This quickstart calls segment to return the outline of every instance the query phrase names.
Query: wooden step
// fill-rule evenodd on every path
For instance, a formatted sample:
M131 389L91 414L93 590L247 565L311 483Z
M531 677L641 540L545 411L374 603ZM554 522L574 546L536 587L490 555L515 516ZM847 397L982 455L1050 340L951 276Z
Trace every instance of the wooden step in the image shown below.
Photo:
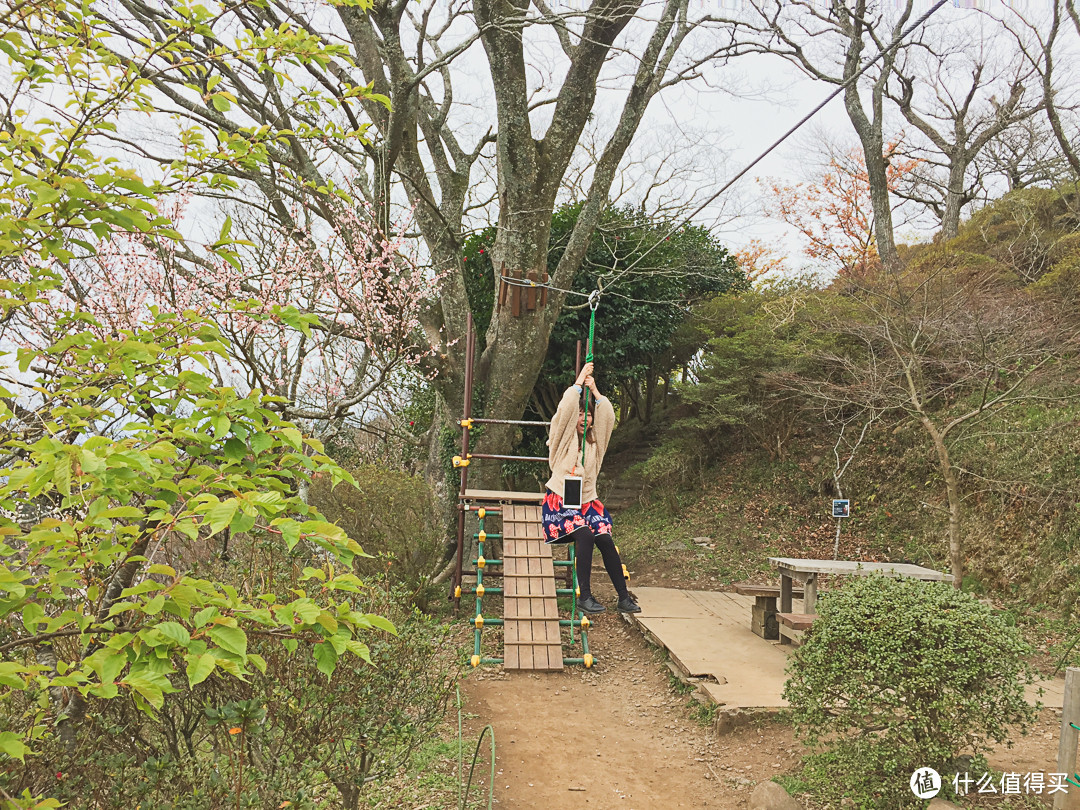
M781 637L781 643L788 643L801 644L806 631L810 628L816 616L815 614L789 613L777 613L776 617L779 624L779 633Z
M804 631L809 629L817 615L812 614L778 613L777 616L778 621L785 626L795 630Z

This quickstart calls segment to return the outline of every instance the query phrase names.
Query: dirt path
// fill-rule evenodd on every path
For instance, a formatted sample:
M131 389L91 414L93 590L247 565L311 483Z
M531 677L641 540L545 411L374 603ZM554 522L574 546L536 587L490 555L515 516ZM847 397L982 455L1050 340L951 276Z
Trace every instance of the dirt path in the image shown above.
M619 617L610 612L599 616L590 633L590 646L599 659L592 669L570 668L560 674L506 673L494 668L473 672L463 686L474 741L485 724L493 724L496 742L496 802L502 808L580 808L642 810L661 808L746 808L753 784L794 767L799 751L789 728L776 724L745 728L718 739L696 719L690 698L674 693L659 653Z
M598 810L650 810L676 808L745 809L756 783L796 770L801 749L788 725L768 721L717 737L699 721L693 700L674 691L661 653L613 612L596 617L589 644L599 659L592 669L568 668L562 673L505 673L499 668L481 668L471 673L462 686L469 718L466 739L475 740L485 724L493 724L496 742L496 806L518 810L576 810L584 806ZM994 768L1020 772L1053 770L1059 714L1046 709L1030 736L1018 738L1015 748L1002 748L989 757ZM486 807L488 764L482 756L472 796L486 799L469 803L471 807ZM612 604L613 594L600 594L600 599Z

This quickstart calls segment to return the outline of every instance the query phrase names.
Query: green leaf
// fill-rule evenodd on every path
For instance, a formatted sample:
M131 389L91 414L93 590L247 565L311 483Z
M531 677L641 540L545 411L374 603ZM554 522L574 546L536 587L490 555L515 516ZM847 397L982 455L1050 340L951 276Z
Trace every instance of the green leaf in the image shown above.
M205 653L199 656L187 656L187 676L189 681L189 685L193 687L205 680L212 674L216 664L216 659L214 655L210 653Z
M193 621L195 626L200 628L207 624L217 613L217 608L213 606L207 606L196 613Z
M135 690L151 705L159 710L163 704L163 689L170 687L167 679L162 675L146 671L142 671L138 673L130 673L122 682Z
M229 430L231 423L228 417L218 414L211 419L211 423L215 439L225 435Z
M246 656L247 644L246 634L238 628L227 627L220 625L215 625L210 629L209 634L212 640L221 648L240 656Z
M233 532L238 533L245 533L251 530L255 524L257 516L244 513L238 513L231 522L230 527Z
M135 507L127 506L121 506L105 510L100 516L105 518L128 519L140 519L144 514L142 510Z
M0 732L0 751L11 757L24 761L24 756L31 750L22 741L20 736L12 732Z
M322 642L315 645L314 652L314 657L317 663L318 670L326 675L328 679L331 677L336 667L338 657L338 653L330 643L326 642Z
M290 654L294 653L298 647L298 640L293 638L285 639L282 641L282 645Z
M378 628L397 636L397 629L391 621L379 615L369 613L364 615L371 624L372 627Z
M161 612L165 604L166 598L166 594L158 594L143 606L142 610L145 615L153 616Z
M365 644L354 639L348 639L345 643L346 649L356 655L369 664L372 664L369 647Z
M298 616L307 624L312 624L316 623L323 612L321 607L308 598L302 598L293 602L289 605Z
M38 624L46 621L45 612L41 605L36 602L27 602L22 609L22 621L24 626L28 632L36 634ZM10 586L5 582L5 589Z
M236 513L238 508L238 503L234 498L214 504L204 515L211 529L211 534L215 534L228 526Z
M25 670L21 665L15 662L5 661L0 663L0 685L8 686L15 689L26 689L26 683L21 674Z
M278 432L284 442L290 446L295 450L300 451L302 448L302 435L300 431L294 428L281 428Z
M125 651L108 648L100 648L86 659L86 663L94 670L102 684L113 684L128 662Z
M176 622L167 621L156 625L156 629L160 632L167 638L175 643L179 646L186 648L190 643L190 635L187 629L182 625Z
M300 526L295 520L288 519L273 522L281 530L283 538L287 547L290 551L296 546L300 538Z
M53 482L58 492L65 496L70 496L71 492L71 480L72 466L71 457L65 456L57 461L54 469Z
M199 526L195 521L189 518L186 518L174 524L173 529L187 537L191 540L198 540Z
M225 442L224 449L224 455L231 461L241 461L247 454L247 447L243 441L235 437L231 437Z
M255 455L259 455L272 447L274 442L273 436L268 433L257 433L251 436L250 441L252 450Z

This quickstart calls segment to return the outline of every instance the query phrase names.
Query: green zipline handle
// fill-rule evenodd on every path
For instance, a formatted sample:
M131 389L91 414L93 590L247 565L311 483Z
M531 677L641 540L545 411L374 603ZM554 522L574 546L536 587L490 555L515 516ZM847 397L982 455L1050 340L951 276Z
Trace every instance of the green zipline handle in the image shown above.
M600 295L599 290L594 290L589 296L590 316L590 321L585 362L589 363L593 361L593 348L596 312L599 302ZM586 386L585 391L585 429L584 433L587 434L587 428L589 409L589 390ZM584 476L586 441L583 433L581 447L582 451L581 458L581 464Z

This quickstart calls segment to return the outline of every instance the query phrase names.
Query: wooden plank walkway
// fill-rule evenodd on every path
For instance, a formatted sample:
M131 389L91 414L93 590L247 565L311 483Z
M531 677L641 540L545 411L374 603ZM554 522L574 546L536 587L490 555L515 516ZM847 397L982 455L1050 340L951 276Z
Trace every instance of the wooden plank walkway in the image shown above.
M508 670L563 670L563 656L551 546L544 543L541 522L541 509L539 505L507 504L503 507L504 668Z
M697 685L725 710L785 707L782 695L786 674L787 657L793 648L762 639L750 631L752 597L727 592L695 591L638 586L633 589L644 611L639 614L624 614L624 618L644 631L651 640L667 650L673 662L688 676L704 679ZM1063 702L1064 678L1039 680L1024 690L1029 703L1041 702L1045 707L1061 709ZM801 611L802 600L794 600L795 612Z
M667 649L673 663L687 676L703 679L697 686L726 711L744 709L773 708L787 705L782 696L789 649L751 633L751 607L754 603L754 597L725 592L679 590L638 586L633 588L644 612L626 616L658 644Z

